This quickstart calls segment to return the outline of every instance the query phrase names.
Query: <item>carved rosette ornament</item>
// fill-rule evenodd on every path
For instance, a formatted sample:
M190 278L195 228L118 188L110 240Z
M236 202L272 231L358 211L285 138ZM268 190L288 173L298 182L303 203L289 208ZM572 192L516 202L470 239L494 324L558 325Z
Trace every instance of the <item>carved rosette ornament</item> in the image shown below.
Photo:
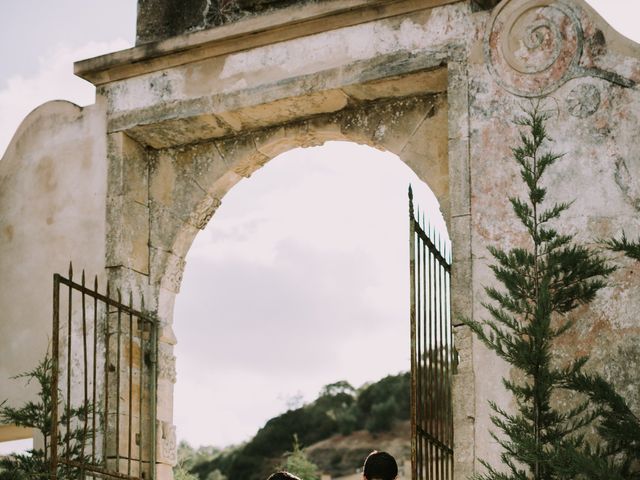
M566 102L569 113L573 116L580 118L585 118L595 113L599 107L601 100L600 92L596 86L588 84L584 84L576 87L570 92L566 99Z
M515 95L526 97L537 97L546 95L556 90L570 79L586 76L598 77L625 86L633 86L632 82L614 73L591 67L586 67L580 64L584 46L584 36L580 13L577 6L568 4L561 0L506 0L496 7L487 26L484 42L484 53L487 64L496 82L506 90Z

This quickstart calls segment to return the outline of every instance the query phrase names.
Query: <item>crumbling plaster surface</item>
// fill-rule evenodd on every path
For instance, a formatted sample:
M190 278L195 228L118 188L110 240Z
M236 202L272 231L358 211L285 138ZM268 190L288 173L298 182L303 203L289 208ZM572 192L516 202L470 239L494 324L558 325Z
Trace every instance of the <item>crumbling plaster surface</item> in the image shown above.
M133 255L133 264L121 261L118 250L107 260L109 265L122 265L149 278L160 316L165 322L164 337L169 359L174 340L170 327L174 297L179 288L186 252L198 229L205 225L231 186L280 152L292 147L317 144L329 139L348 139L388 149L398 154L436 191L448 219L454 250L454 313L483 317L484 286L494 283L488 267L487 245L509 248L525 240L510 211L507 196L522 191L509 149L517 140L517 130L511 121L531 98L548 93L547 105L554 111L549 125L557 140L553 147L567 154L549 178L554 200L577 200L561 226L587 242L625 229L637 233L638 157L632 151L637 142L638 83L640 76L637 46L618 37L582 1L560 2L512 0L500 4L491 12L472 12L466 2L325 32L108 83L100 88L108 103L108 126L112 145L131 144L113 156L121 159L134 152L140 166L149 165L147 207L131 204L136 213L151 218L149 230L123 248L141 247L148 233L151 247L147 257ZM510 375L508 368L469 335L464 327L455 328L461 359L455 386L456 476L461 479L479 469L479 459L497 462L499 453L491 439L488 400L509 404L499 378ZM635 347L627 340L638 334L637 268L627 264L589 310L584 309L573 333L560 346L563 359L591 351L593 368L602 368L624 390L640 383L631 373L610 366L637 361ZM419 132L413 119L425 116L418 98L443 98L446 93L448 167L433 168L428 159L437 124ZM389 115L376 114L381 105L398 105L409 101L418 103L400 108L402 121L389 138L375 138ZM172 424L171 408L160 408L159 420ZM398 86L402 81L384 82L389 78L409 79L412 87ZM448 75L438 80L443 64ZM171 397L171 382L163 390ZM356 118L357 128L348 129Z
M456 4L407 16L382 20L316 34L207 60L111 83L104 87L104 93L108 100L110 120L146 107L188 100L217 100L216 95L246 92L247 97L237 102L250 104L261 88L276 84L290 86L293 78L309 77L309 90L317 90L325 80L321 73L337 69L348 78L350 73L348 66L362 60L374 61L389 55L403 56L406 61L418 56L434 57L437 51L441 62L434 61L435 67L446 58L448 50L464 37L465 32L472 28L464 5ZM295 96L291 90L284 90L280 95ZM206 107L216 109L216 101Z
M35 384L25 390L23 382L8 378L35 367L47 350L52 333L52 297L53 273L68 273L70 260L77 268L86 268L88 273L101 275L104 279L106 173L106 122L104 109L99 105L81 108L69 102L56 101L43 104L27 116L18 129L0 162L0 321L0 401L8 397L11 405L18 405L27 400L35 400Z
M546 93L555 150L567 153L548 174L551 200L575 201L559 227L587 242L626 230L630 236L638 235L639 177L640 48L615 34L582 0L504 0L491 11L478 11L465 1L439 6L346 26L327 24L326 31L271 41L260 46L206 57L205 51L215 51L215 46L182 45L181 61L160 68L170 41L143 51L154 55L146 64L139 50L115 53L112 68L108 57L82 63L84 75L92 75L87 66L95 64L99 104L83 111L65 106L63 118L20 132L2 161L15 159L23 135L36 165L52 154L57 165L70 156L69 181L51 193L54 200L64 193L76 200L96 191L95 202L72 203L75 214L63 226L82 235L51 237L49 261L61 259L54 269L65 272L69 252L88 268L106 266L113 282L144 297L162 321L159 373L159 478L170 478L175 449L172 404L175 378L172 329L173 307L191 240L209 222L228 189L279 153L298 146L316 145L330 139L355 141L394 152L431 186L441 202L453 241L453 314L483 317L484 286L492 284L487 245L509 248L524 243L525 237L512 214L506 197L523 192L510 150L519 136L512 120L532 98ZM558 345L563 359L590 352L591 364L614 380L636 409L640 408L638 368L620 368L637 365L640 303L639 267L619 258L622 267L590 307L577 311L575 329ZM499 379L511 372L471 336L465 326L455 326L460 361L454 387L456 479L478 471L481 458L497 463L498 453L491 441L488 399L509 404ZM2 192L2 208L18 219L18 210L49 203L49 197L24 200L16 180L36 173L14 167L2 182L17 185ZM33 274L20 282L1 277L12 296L0 297L2 308L24 292ZM12 246L4 230L2 240L19 255L43 250L42 242L29 237L21 247ZM50 273L29 262L28 272L42 273L49 283ZM79 176L87 157L92 159L87 179ZM220 28L243 31L248 22ZM17 276L21 270L1 257ZM83 149L88 143L92 153L78 156ZM111 67L117 80L109 81Z
M527 2L516 0L500 4L488 21L484 38L472 47L469 65L473 276L474 318L482 318L486 314L480 303L486 298L482 287L493 283L487 245L507 248L522 245L526 237L511 210L506 197L525 193L509 149L517 142L518 131L512 120L530 104L526 97L535 97L541 90L549 95L542 102L552 115L547 126L553 139L552 150L566 154L547 173L546 184L549 189L549 201L575 202L556 227L561 231L576 234L578 240L596 247L597 239L618 235L623 229L633 236L640 235L638 196L640 165L638 115L640 111L640 48L612 31L584 2ZM640 370L625 367L638 363L637 339L640 333L640 284L637 277L640 267L619 259L623 267L613 275L611 285L600 293L589 308L581 308L573 315L577 325L558 343L560 358L565 361L578 355L591 354L589 367L604 372L624 392L636 411L640 411L637 391L640 384ZM492 429L485 405L501 391L500 378L509 375L508 368L476 342L473 361L476 374L476 457L498 462L498 449L485 433ZM526 31L536 20L545 39L533 49L501 49L510 42L515 46L528 33L528 40L535 44L535 32ZM545 25L554 25L562 37L552 37L553 29L545 30Z

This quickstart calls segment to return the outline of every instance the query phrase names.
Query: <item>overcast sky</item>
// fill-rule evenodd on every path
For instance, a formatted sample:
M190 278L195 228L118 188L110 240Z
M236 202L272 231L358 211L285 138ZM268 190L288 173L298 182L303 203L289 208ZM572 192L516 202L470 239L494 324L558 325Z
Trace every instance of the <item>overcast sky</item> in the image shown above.
M178 366L175 413L178 436L196 444L224 445L248 439L270 417L301 401L313 399L322 385L345 378L355 385L409 368L407 310L407 184L415 183L422 205L434 205L425 186L395 156L357 145L332 143L320 148L292 151L279 157L231 190L206 230L199 234L190 252L175 314ZM0 0L0 46L0 155L22 119L35 107L51 99L67 99L82 105L93 103L94 87L72 75L73 61L130 47L135 40L135 0L90 1L86 0ZM640 1L636 0L591 0L591 4L618 30L639 42Z

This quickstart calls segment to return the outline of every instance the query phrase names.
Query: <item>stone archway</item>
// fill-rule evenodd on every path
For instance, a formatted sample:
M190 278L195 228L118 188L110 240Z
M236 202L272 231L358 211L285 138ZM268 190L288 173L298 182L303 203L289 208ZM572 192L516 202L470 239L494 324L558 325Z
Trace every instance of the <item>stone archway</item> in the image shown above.
M124 186L122 195L111 195L123 202L108 214L118 218L111 231L119 233L110 238L108 255L126 254L130 267L113 265L111 276L120 283L132 285L151 300L163 324L159 349L158 412L158 452L159 472L175 463L175 429L173 425L173 384L175 380L174 336L171 327L175 297L179 290L186 254L196 234L212 217L227 191L241 179L248 176L279 154L296 147L319 145L330 140L346 140L390 151L407 164L432 190L438 199L459 257L462 268L470 264L463 256L470 248L459 211L466 196L456 191L452 202L450 183L464 184L464 157L457 156L453 166L450 148L459 149L461 141L452 141L451 125L459 125L455 109L451 118L449 91L451 80L460 82L460 74L455 69L438 68L419 71L410 75L349 86L349 99L336 106L331 103L332 95L322 95L322 99L285 99L259 106L260 119L272 119L267 127L243 130L237 134L182 144L183 136L200 131L202 116L179 123L163 121L136 126L109 135L112 158L122 167L116 178ZM469 277L454 272L453 304L468 296ZM310 114L299 108L306 103L306 108L329 107L333 111ZM126 228L146 221L149 229ZM126 209L127 197L134 202Z
M158 477L170 479L175 447L172 442L173 337L171 327L173 298L179 287L185 252L198 229L205 224L229 187L284 148L343 138L396 152L438 194L448 219L454 250L452 306L455 314L480 319L485 286L493 284L486 247L521 245L521 233L510 219L508 196L518 194L517 169L510 157L510 147L519 134L512 121L530 97L551 96L555 115L549 122L563 157L563 170L554 177L562 201L576 199L567 222L585 241L613 236L637 224L639 195L637 191L640 95L640 46L618 35L582 0L331 0L299 2L269 0L283 8L258 12L213 29L201 12L207 1L141 0L139 44L131 49L75 63L75 73L97 86L96 104L86 108L53 102L31 114L17 133L0 166L4 204L0 222L5 259L0 307L17 318L22 310L35 319L22 331L35 335L47 331L49 299L32 287L34 278L42 284L55 272L63 271L70 257L95 272L105 267L111 279L124 290L145 296L146 304L162 321L158 418L160 426ZM489 398L509 403L498 378L509 375L509 368L472 341L467 328L455 327L460 363L454 392L456 479L481 471L480 459L499 464L499 450L491 443ZM596 369L628 363L637 357L638 320L629 313L638 310L637 297L618 302L620 290L611 289L585 312L585 322L565 346L568 357L591 351ZM429 136L426 105L430 98L441 102L437 139L447 149L433 156L423 138ZM146 29L160 27L180 6L186 23L147 35ZM632 266L617 272L614 280L637 290L638 282ZM629 368L623 374L611 371L611 378L620 385L639 381ZM21 263L13 259L33 257L33 252L41 252L37 262Z

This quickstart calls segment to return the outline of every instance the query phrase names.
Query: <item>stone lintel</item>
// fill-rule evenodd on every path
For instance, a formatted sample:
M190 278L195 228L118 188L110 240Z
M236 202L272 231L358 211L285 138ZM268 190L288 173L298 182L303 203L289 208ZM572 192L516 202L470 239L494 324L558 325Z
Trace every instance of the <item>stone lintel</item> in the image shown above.
M308 82L303 77L286 82L184 102L183 108L176 109L174 104L155 106L114 116L108 122L108 132L125 132L142 144L158 149L204 141L268 127L311 116L337 112L348 106L371 101L437 93L447 91L447 68L425 68L425 61L441 65L442 59L421 57L398 65L398 71L394 70L393 63L388 63L379 69L364 65L353 69L347 75L343 70L326 73L327 82L321 82L324 89L308 92ZM412 68L424 68L421 70L398 74ZM362 82L361 74L365 71L368 81Z
M459 2L462 0L327 0L302 7L290 7L271 13L249 18L227 25L182 35L157 42L139 45L133 48L76 62L73 69L76 75L96 85L100 85L210 58L345 27Z

